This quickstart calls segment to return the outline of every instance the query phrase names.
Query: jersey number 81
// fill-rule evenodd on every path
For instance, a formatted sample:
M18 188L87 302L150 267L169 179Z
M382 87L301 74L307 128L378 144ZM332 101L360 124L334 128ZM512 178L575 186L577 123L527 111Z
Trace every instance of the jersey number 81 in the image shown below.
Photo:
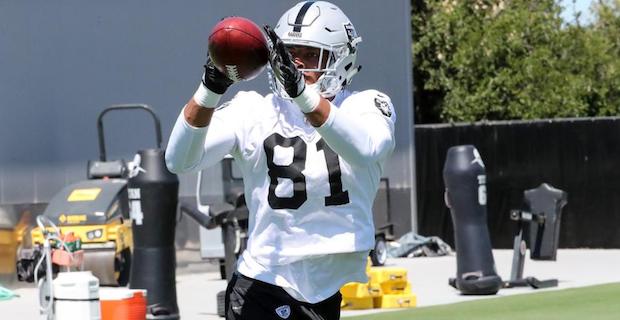
M276 132L264 140L264 148L267 158L268 174L270 178L270 183L268 197L268 202L271 208L276 209L298 209L307 199L306 184L305 177L302 172L305 168L307 144L299 137L294 137L290 138L284 137ZM321 138L316 145L318 150L323 150L328 172L328 179L330 187L330 195L325 198L325 206L331 206L349 203L349 198L348 191L343 191L340 166L338 156ZM274 149L276 146L285 147L292 147L294 152L292 164L284 166L274 164ZM278 178L286 178L293 181L293 197L279 197L274 193L278 184Z

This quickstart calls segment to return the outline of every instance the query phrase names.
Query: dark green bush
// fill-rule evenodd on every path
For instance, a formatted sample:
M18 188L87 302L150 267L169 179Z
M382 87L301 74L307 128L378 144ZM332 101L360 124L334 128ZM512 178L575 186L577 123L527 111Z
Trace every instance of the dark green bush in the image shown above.
M414 64L414 100L417 123L578 117L620 115L620 0L608 0L597 3L594 22L587 25L576 23L567 24L560 16L561 7L554 0L472 0L468 1L446 0L412 1L413 54Z

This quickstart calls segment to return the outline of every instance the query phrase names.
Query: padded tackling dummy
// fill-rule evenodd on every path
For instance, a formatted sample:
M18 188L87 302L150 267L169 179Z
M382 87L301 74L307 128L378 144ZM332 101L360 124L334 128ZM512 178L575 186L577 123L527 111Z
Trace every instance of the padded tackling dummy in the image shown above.
M486 176L484 164L476 148L471 145L452 146L448 151L443 170L443 177L446 189L445 198L446 205L450 208L454 229L456 253L457 257L457 279L450 279L450 284L466 295L480 295L495 294L502 287L502 281L496 272L487 224L486 193Z
M145 149L138 152L141 157L140 165L144 170L139 172L136 176L129 179L128 186L133 194L129 197L141 205L133 204L134 216L139 210L144 217L138 218L134 217L132 225L134 246L130 280L130 289L147 289L147 319L160 320L176 320L180 318L177 302L175 269L176 265L174 244L179 183L178 177L168 171L165 164L164 151L160 149Z

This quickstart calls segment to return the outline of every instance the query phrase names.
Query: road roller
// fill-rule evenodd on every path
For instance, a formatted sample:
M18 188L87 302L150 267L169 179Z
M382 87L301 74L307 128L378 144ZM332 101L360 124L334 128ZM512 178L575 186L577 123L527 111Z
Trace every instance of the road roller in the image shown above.
M65 187L51 199L43 214L56 228L49 230L38 226L31 231L32 248L22 250L17 266L18 279L24 281L34 281L35 266L41 258L46 234L59 233L57 237L62 240L52 248L51 260L54 264L54 273L64 268L78 270L91 271L99 280L101 286L126 286L130 281L133 246L132 220L137 219L141 224L142 218L142 209L139 202L133 201L135 189L128 185L131 178L144 171L140 166L140 152L131 161L119 160L108 160L106 156L103 123L103 116L110 111L127 110L139 110L146 111L152 115L155 121L157 146L161 146L161 132L159 120L151 108L145 105L115 105L104 109L98 116L97 123L99 146L99 159L87 163L87 180L79 181Z
M132 232L128 204L127 181L121 174L112 175L111 172L104 176L93 176L91 171L90 175L96 178L77 182L65 187L53 197L43 214L59 228L60 234L64 236L71 235L75 239L79 239L79 249L83 250L80 263L73 266L78 269L91 271L99 280L101 285L116 286L126 286L129 280L131 260L132 240ZM44 240L44 236L40 227L32 229L31 235L34 250L42 247ZM116 166L121 170L122 163L118 162ZM109 163L104 163L103 166L115 167ZM68 250L60 246L57 250ZM102 163L95 163L94 166L101 166Z

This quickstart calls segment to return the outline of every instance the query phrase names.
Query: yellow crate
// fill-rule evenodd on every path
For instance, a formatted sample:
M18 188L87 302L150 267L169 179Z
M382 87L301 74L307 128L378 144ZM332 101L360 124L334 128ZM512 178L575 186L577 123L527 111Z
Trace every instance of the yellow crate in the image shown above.
M398 294L384 294L383 296L374 298L373 302L375 308L408 308L415 307L417 302L417 298L415 294L406 294L402 295Z
M369 296L368 285L364 283L350 282L352 283L346 283L342 288L341 286L340 293L341 293L343 297L364 297Z
M368 277L369 275L369 283L374 284L381 284L388 281L407 281L407 269L400 267L372 267L369 272Z
M347 310L364 309L372 309L374 305L373 298L372 296L368 296L364 297L360 297L358 298L350 297L343 297L342 300L341 305L341 309Z
M380 296L382 293L380 286L371 286L366 283L362 283L353 282L345 284L343 287L341 287L340 291L343 297L347 297L358 298L372 296Z
M401 295L406 294L410 294L411 292L411 284L405 280L403 281L387 281L381 284L381 290L383 294L399 294Z
M375 297L381 296L383 293L381 286L374 284L370 284L369 282L368 287L368 291L370 296Z

